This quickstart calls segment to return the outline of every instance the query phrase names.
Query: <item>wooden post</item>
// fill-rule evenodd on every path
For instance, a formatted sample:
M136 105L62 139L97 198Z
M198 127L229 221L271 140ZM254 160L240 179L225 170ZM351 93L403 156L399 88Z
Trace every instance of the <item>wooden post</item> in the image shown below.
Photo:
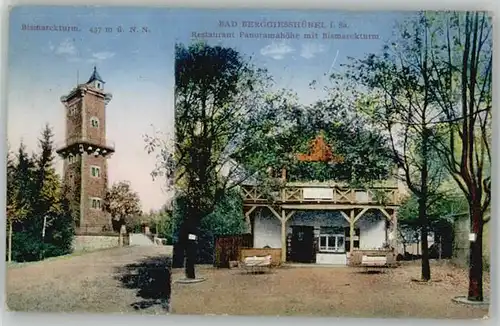
M286 173L287 175L287 173L285 168L283 168L282 171L282 179L285 183L287 178Z
M250 217L250 215L256 208L256 206L252 206L244 215L245 215L245 221L247 229L247 232L253 233L252 230L252 225Z
M122 225L120 229L119 236L119 246L122 247L124 246L124 234L126 234L126 226L124 225Z
M394 249L397 253L398 247L397 249L398 241L398 229L397 212L395 208L393 211L392 217L393 227L393 243L392 245Z
M286 233L286 226L287 218L286 213L284 209L282 209L281 214L281 219L280 217L281 223L281 259L282 263L286 263L286 246L287 242Z
M355 220L355 214L354 209L350 211L350 251L351 255L353 253L354 245L355 227L355 223L354 218Z
M47 218L46 214L43 219L42 235L42 240L44 240L46 231Z

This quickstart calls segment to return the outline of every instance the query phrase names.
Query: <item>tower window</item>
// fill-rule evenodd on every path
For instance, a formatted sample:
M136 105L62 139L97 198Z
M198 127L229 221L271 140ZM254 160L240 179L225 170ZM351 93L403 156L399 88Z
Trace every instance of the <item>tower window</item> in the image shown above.
M99 126L99 122L98 118L94 117L92 117L91 120L91 126L95 128L98 128Z
M100 176L100 167L96 166L91 166L91 176L94 177L99 178Z
M71 164L75 162L76 162L76 156L72 155L68 157L68 163Z
M94 209L100 210L102 207L102 200L99 198L91 198L90 200L91 208Z
M69 109L69 115L71 116L76 115L77 109L77 107L75 106L71 106Z

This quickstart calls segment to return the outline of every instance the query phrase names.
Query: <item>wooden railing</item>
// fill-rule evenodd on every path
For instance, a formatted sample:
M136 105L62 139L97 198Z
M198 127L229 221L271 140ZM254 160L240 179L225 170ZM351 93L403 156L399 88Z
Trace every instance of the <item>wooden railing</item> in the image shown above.
M345 204L374 204L397 205L399 202L399 193L397 187L376 187L364 189L358 189L335 186L287 186L278 191L267 193L260 191L258 186L242 186L243 197L245 203L267 203L271 202L282 203L322 203Z

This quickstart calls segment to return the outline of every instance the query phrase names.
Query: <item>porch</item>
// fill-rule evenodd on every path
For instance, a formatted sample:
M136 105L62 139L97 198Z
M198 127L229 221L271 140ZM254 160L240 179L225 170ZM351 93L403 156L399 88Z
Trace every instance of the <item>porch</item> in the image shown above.
M374 251L379 250L384 252L396 247L397 218L396 213L399 199L397 187L383 187L368 189L351 189L334 185L312 185L304 184L285 187L273 194L262 194L257 187L247 186L243 187L246 223L253 236L253 248L281 248L281 262L313 263L335 265L347 265L350 257L356 257L355 253L367 250Z

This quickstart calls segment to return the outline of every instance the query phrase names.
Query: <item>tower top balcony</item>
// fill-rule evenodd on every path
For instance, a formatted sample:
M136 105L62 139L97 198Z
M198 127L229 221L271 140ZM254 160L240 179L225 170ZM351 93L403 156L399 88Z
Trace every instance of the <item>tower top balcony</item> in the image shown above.
M65 158L72 155L76 155L86 153L90 155L101 156L107 157L115 152L115 146L114 142L108 139L98 139L79 136L67 138L65 141L60 142L56 144L56 153Z

